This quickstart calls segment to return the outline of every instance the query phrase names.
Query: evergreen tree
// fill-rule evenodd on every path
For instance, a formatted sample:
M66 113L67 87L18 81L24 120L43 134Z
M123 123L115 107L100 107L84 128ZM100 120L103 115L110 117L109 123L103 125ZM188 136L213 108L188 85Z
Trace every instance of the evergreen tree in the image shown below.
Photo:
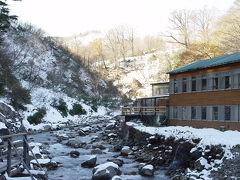
M10 15L9 12L8 3L7 5L6 0L0 0L0 43L1 41L1 40L3 33L7 31L9 29L11 20L16 20L17 18L18 17L14 15Z

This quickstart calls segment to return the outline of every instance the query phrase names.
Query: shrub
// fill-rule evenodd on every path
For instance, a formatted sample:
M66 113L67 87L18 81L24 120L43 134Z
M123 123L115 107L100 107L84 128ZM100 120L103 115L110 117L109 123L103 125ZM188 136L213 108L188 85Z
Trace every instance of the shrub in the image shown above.
M75 115L82 115L87 113L85 110L85 108L84 110L80 104L76 104L76 102L73 106L73 108L69 111L70 115L74 116Z
M55 101L52 106L54 107L60 112L63 117L67 117L68 115L68 110L66 102L65 103L63 99L59 99L57 103Z
M30 124L32 124L36 125L41 123L43 118L46 114L46 109L44 108L38 108L36 113L34 113L31 117L30 115L27 119Z
M31 103L31 98L29 90L27 90L19 86L16 86L12 87L12 90L10 94L11 100L11 104L14 108L19 109L25 110L24 104L28 104Z

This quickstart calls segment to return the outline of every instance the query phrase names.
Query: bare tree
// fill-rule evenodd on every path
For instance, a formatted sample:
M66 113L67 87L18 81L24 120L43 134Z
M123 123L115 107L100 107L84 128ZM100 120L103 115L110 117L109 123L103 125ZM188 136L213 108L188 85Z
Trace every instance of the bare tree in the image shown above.
M112 29L108 31L105 36L104 41L105 46L110 50L113 57L115 63L115 67L119 66L118 65L117 58L118 60L118 47L117 36L116 32Z
M130 46L131 50L131 56L134 56L135 54L135 44L136 34L134 30L135 29L129 26L126 26L126 32L127 30L126 34L127 33L126 37L127 35L127 40Z
M209 43L211 39L211 36L214 30L215 14L215 10L213 9L209 9L205 7L204 8L195 12L195 21L196 27L199 33L200 38L200 42L201 41L205 43Z
M171 23L171 30L173 30L166 35L165 36L173 40L171 42L180 44L188 48L191 38L191 34L194 30L193 19L195 18L193 13L191 12L193 11L183 10L179 10L172 12L171 16L169 19Z
M240 1L238 0L236 0L233 7L228 11L226 15L219 19L218 24L218 37L222 48L225 52L226 53L232 53L240 51Z

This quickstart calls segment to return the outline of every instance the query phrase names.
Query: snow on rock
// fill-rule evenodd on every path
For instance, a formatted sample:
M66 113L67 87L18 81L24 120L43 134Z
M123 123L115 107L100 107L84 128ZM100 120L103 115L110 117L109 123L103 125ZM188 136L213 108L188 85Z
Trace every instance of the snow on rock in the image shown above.
M208 145L224 145L229 148L231 148L234 146L238 145L240 142L239 143L240 132L238 131L231 131L231 130L223 132L212 128L208 128L198 129L190 127L184 126L185 127L179 126L158 127L147 127L140 124L135 123L131 122L127 122L127 125L144 132L154 135L156 134L164 136L166 138L173 137L176 139L184 139L191 142L193 138L194 139L200 139L200 141L197 146L205 147Z
M121 150L121 154L125 156L126 156L131 153L131 150L129 146L124 146Z
M93 171L93 175L92 180L109 179L110 179L114 176L116 175L120 175L121 173L121 172L118 165L112 162L106 162L106 163L98 165L99 166L94 167Z
M39 159L35 160L36 159L29 161L34 164L37 164L37 161L40 165L44 165L49 163L52 161L49 159Z
M4 123L0 122L0 129L6 129L7 128Z
M153 176L154 174L154 169L153 165L149 164L144 166L139 170L139 174L141 174L143 176Z

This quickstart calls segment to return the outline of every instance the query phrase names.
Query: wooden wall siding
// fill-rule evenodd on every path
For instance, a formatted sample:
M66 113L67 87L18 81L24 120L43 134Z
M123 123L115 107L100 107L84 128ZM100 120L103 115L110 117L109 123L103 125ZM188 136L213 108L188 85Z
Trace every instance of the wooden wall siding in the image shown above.
M197 70L189 72L185 72L176 74L170 74L170 79L175 78L180 78L188 76L193 76L203 74L215 72L222 71L232 70L235 69L240 68L240 63L233 63L235 64L231 64L219 67L211 68L207 69Z
M196 128L211 128L220 129L221 126L225 126L227 128L225 129L234 130L240 130L240 123L238 122L229 122L213 121L208 121L192 120L169 120L169 125L172 126L190 126Z
M169 105L172 106L194 106L221 105L240 105L240 89L236 89L232 90L217 91L207 92L199 92L189 93L175 94L171 94L169 100Z

